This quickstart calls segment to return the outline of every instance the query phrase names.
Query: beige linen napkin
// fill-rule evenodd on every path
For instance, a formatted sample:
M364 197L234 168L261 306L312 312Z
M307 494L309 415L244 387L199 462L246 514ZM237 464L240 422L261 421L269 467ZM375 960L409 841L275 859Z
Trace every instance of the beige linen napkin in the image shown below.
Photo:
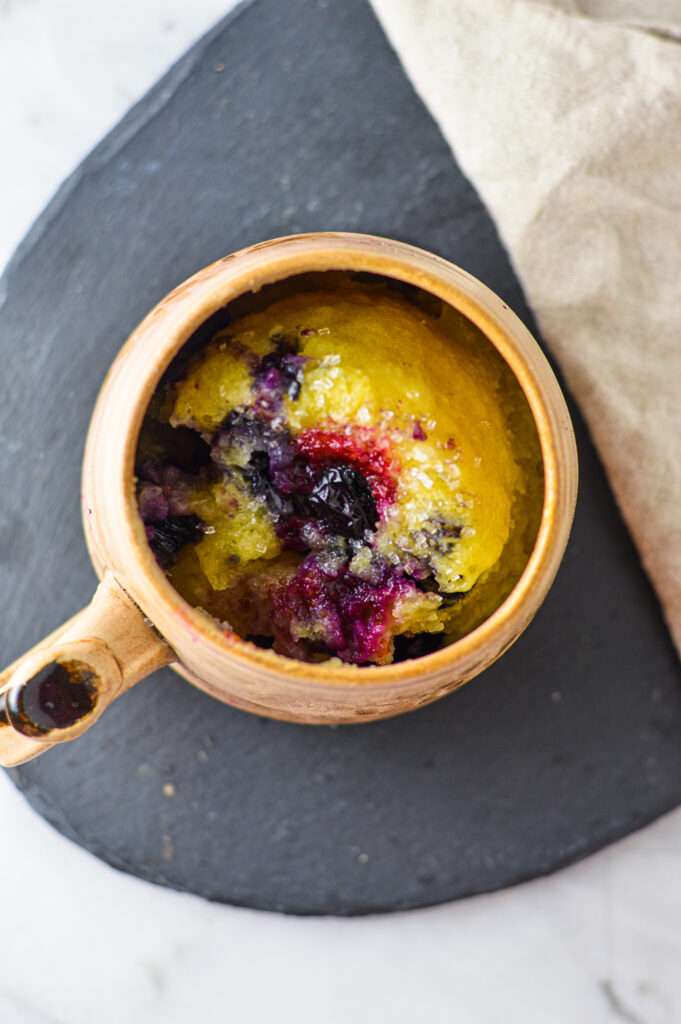
M620 506L663 605L677 647L681 653L681 44L681 2L674 0L373 0L374 8L418 92L438 122L457 159L491 211L546 339L585 415Z

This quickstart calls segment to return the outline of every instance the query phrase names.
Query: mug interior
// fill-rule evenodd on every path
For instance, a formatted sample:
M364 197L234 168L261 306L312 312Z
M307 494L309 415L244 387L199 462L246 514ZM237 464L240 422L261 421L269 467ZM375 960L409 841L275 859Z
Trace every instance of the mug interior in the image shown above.
M412 642L399 638L398 651L391 668L403 662L423 658L453 647L487 621L506 602L526 570L536 544L546 498L539 435L533 412L516 374L487 335L470 317L431 290L394 275L363 270L330 269L295 272L235 296L228 303L206 310L206 317L190 334L164 369L152 400L158 406L160 398L206 348L215 336L245 316L267 309L275 303L292 296L334 291L353 283L368 289L376 288L387 289L407 305L425 315L440 315L444 307L466 322L467 328L474 332L477 349L490 359L496 359L504 376L503 386L506 394L512 390L521 397L526 421L532 424L532 437L527 432L523 442L526 449L536 445L537 458L534 468L526 478L522 506L517 505L510 536L500 559L501 568L492 578L475 585L470 595L466 595L470 611L459 616L458 630L416 637ZM232 648L236 644L253 654L253 646L267 650L270 657L281 658L287 655L273 653L268 639L239 628L237 637L229 631L226 639ZM188 587L180 585L180 574L165 566L179 594L194 608L199 604L206 610L206 601L199 602ZM215 619L239 623L236 605L232 614L214 614ZM135 471L138 477L142 471L143 459L140 455L138 438ZM326 667L342 671L347 666L335 665ZM374 672L388 666L370 666ZM351 664L348 669L354 673L358 668ZM143 424L149 424L148 410Z

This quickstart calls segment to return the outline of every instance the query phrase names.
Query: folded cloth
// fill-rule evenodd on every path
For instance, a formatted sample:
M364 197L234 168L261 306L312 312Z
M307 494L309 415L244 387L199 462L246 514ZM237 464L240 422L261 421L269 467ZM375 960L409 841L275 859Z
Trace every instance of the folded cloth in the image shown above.
M412 82L440 126L459 163L491 211L545 338L584 414L621 509L658 594L676 645L681 654L681 45L681 6L677 0L373 0L374 7Z

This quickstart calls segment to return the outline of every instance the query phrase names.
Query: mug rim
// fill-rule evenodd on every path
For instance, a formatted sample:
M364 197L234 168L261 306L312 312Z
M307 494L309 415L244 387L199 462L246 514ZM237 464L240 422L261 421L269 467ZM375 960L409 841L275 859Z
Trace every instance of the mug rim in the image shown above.
M172 647L175 626L210 647L213 658L237 663L272 678L295 677L296 685L337 686L393 685L427 674L439 678L475 662L475 675L495 659L518 637L540 606L554 578L567 544L576 497L577 469L574 436L562 391L536 340L509 307L487 286L454 264L420 248L378 236L340 232L317 232L268 240L235 252L198 271L163 298L134 330L111 366L96 406L88 436L84 465L83 514L87 544L100 579L108 566ZM390 277L428 291L469 318L503 357L526 396L541 447L544 481L543 511L532 551L510 594L482 623L461 638L429 654L386 665L365 666L303 662L257 647L234 633L226 634L216 622L183 599L154 559L136 503L134 462L142 421L162 375L193 332L215 312L239 296L304 273L334 270L368 272ZM109 439L107 460L114 485L108 520L89 505L92 442L101 425L106 396L117 390L127 395L127 409L114 438ZM111 550L106 527L116 519L120 527L117 548L106 561L101 552ZM179 670L216 697L222 694L184 665L180 654ZM145 372L139 373L138 357L145 345L153 355ZM480 650L489 647L489 657L480 662ZM128 409L134 397L134 414Z

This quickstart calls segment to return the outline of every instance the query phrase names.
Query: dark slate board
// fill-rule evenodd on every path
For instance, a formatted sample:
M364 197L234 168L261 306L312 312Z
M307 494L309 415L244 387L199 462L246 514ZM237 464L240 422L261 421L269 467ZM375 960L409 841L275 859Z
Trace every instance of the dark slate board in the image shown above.
M453 696L415 714L378 724L338 728L302 727L263 720L219 704L165 670L116 704L87 736L10 773L32 804L62 832L118 868L216 900L299 913L357 914L431 904L501 887L556 869L636 828L681 802L681 695L679 664L578 412L573 409L581 458L581 495L572 539L556 585L532 626L500 663ZM313 229L361 230L405 239L447 256L489 283L533 328L532 319L492 222L414 93L365 1L257 0L234 13L196 46L102 143L67 182L21 246L3 281L0 310L2 479L0 570L5 603L0 630L5 664L87 601L95 583L82 539L78 503L80 460L92 403L112 357L141 316L176 283L223 254L271 236Z

